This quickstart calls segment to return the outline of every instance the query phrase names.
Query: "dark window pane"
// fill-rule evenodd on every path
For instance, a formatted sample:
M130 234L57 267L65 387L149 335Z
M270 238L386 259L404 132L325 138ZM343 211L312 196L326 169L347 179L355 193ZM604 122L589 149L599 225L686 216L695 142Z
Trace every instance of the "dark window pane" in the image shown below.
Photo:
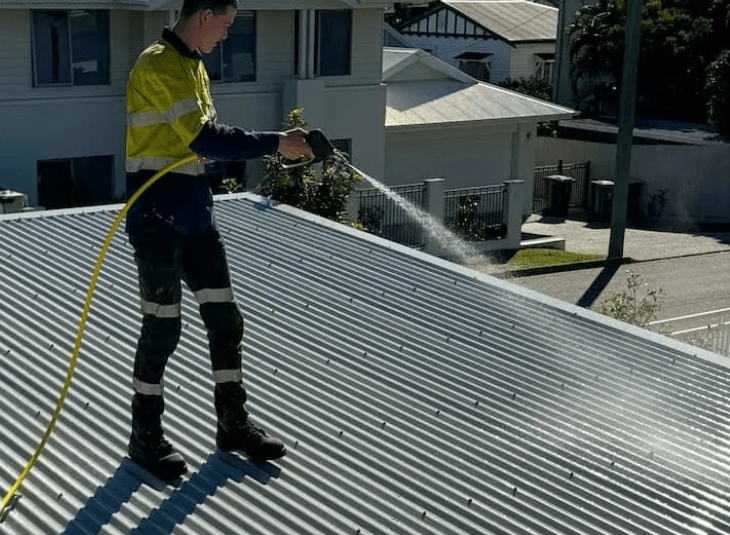
M348 10L319 10L317 14L316 26L317 38L315 45L315 63L318 76L350 75L351 61L352 12Z
M228 38L222 42L209 53L204 55L204 61L210 80L215 81L238 82L255 80L255 51L256 39L255 16L254 12L240 12L228 32Z
M109 12L101 11L73 10L68 13L72 47L73 69L73 77L74 85L109 84Z
M33 58L35 70L35 85L50 84L70 84L71 80L68 33L67 28L67 12L33 12Z
M255 17L253 12L245 12L238 15L234 23L229 30L228 37L222 44L224 80L233 82L255 81L255 48L256 42Z
M215 47L212 51L203 56L203 61L211 81L218 81L222 80L221 55L221 45Z
M45 160L37 162L38 182L38 194L39 204L47 208L62 208L95 205L114 202L113 156L96 156L58 160Z

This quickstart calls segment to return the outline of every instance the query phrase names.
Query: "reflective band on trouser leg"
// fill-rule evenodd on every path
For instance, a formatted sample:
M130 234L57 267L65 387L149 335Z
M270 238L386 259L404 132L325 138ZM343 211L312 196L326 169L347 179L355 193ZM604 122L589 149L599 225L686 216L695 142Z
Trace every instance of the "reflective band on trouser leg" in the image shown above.
M178 318L181 314L181 306L180 302L168 305L164 305L144 300L141 300L141 310L144 315L152 315L158 318Z
M213 370L213 374L214 380L216 384L227 383L239 383L243 380L242 373L240 369L224 369L220 370Z
M146 383L140 380L135 377L133 380L133 386L134 392L139 394L161 396L163 395L164 386L162 382L158 384L154 384Z
M231 287L215 289L211 288L206 288L193 292L195 299L199 304L214 303L226 303L234 301L234 295Z

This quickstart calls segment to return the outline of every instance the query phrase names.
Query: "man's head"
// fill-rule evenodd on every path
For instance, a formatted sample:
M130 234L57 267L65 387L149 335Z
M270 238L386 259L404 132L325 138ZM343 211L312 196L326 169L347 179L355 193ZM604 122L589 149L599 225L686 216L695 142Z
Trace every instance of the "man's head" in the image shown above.
M238 0L184 0L179 19L176 25L175 30L191 49L196 49L203 53L209 53L221 41L227 38L228 29L235 19L238 4Z

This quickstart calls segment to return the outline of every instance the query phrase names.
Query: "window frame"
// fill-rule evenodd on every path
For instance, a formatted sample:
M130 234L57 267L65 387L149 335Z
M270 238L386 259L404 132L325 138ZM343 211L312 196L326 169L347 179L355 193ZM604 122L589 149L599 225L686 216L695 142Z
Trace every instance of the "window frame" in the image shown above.
M219 43L215 50L219 63L221 78L215 78L212 76L206 59L211 57L212 53L204 55L204 63L210 80L212 84L222 84L251 83L257 81L258 69L257 55L258 51L258 19L256 10L242 10L238 12L233 24L234 25L240 20L242 15L252 17L253 34L252 41L253 72L250 79L238 80L234 80L225 78L224 50L227 45L231 46L227 39Z
M59 87L106 86L111 85L111 19L110 10L104 9L31 9L30 13L32 86L40 88ZM74 38L70 18L73 11L87 12L96 15L97 24L100 20L98 14L105 14L101 20L104 25L105 36L97 33L98 39L106 43L105 49L101 52L105 57L98 56L96 61L105 67L105 72L99 75L100 81L91 83L81 83L76 80L74 69ZM53 82L45 82L39 81L39 60L38 40L42 38L37 36L36 23L36 14L50 14L48 13L64 14L64 27L67 44L65 53L68 65L67 77L69 81Z
M352 76L353 39L354 19L352 9L319 9L315 11L315 23L313 48L314 70L313 75L317 77ZM336 14L346 13L348 17L347 62L346 72L331 72L328 70L324 74L322 71L322 55L319 50L323 48L321 43L322 39L322 28L321 16L330 13L338 13Z

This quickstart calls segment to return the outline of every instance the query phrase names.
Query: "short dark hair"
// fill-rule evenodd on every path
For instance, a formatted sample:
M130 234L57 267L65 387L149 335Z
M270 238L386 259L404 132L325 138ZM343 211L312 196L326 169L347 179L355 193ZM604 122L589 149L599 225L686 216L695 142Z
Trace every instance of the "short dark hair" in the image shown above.
M202 10L210 9L217 15L225 12L229 6L236 8L238 7L238 0L184 0L181 10L181 16L185 18L189 17Z

